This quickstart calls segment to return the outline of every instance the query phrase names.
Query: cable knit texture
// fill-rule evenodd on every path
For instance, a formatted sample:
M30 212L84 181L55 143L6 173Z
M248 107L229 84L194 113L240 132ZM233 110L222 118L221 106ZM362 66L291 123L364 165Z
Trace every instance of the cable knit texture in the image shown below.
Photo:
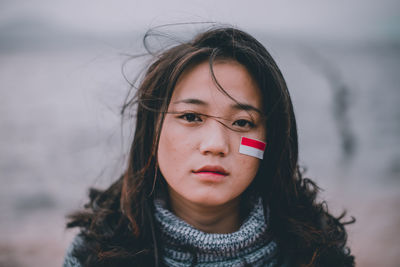
M161 232L162 246L162 252L164 264L168 266L186 267L193 266L257 266L277 266L277 256L278 250L277 245L269 236L267 224L261 199L255 202L248 217L244 222L238 231L227 234L216 234L206 233L196 229L176 216L166 208L164 202L160 200L155 200L155 217Z

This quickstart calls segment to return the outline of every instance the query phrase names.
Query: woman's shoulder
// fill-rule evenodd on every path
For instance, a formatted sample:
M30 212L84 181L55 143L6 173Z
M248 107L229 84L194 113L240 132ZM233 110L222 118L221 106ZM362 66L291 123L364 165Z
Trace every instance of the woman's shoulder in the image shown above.
M63 267L79 267L83 266L76 255L77 251L81 250L85 245L83 244L85 243L84 239L82 235L79 234L75 236L75 237L67 249L65 255L63 265Z

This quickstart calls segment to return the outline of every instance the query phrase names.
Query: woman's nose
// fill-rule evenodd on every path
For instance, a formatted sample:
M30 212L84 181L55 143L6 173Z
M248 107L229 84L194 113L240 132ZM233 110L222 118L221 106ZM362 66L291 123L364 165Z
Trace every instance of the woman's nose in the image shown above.
M207 154L221 156L226 156L229 152L230 149L229 144L229 135L226 127L219 122L215 120L211 120L207 122L207 126L203 128L203 133L201 138L200 148L200 152L205 155Z

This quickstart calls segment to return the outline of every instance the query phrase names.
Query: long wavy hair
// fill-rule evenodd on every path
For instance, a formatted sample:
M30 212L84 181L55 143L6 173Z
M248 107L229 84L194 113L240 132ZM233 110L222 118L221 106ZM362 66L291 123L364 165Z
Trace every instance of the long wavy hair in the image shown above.
M229 27L214 27L199 34L192 40L175 46L155 54L137 89L135 96L127 100L123 108L123 113L128 109L137 109L135 134L130 150L128 165L121 177L106 190L91 189L89 194L90 200L83 210L70 215L67 227L80 227L84 245L77 247L73 253L85 266L161 266L159 233L155 225L153 201L156 193L165 189L166 183L158 169L157 160L157 150L162 124L175 86L180 76L188 66L208 61L214 80L219 90L223 91L212 71L215 60L228 59L236 61L246 67L262 91L264 113L267 132L266 141L269 145L261 162L259 171L249 188L252 194L256 194L262 197L265 209L269 207L270 217L270 228L279 247L283 257L290 257L294 266L354 266L354 259L346 245L347 236L344 225L351 222L341 222L345 214L335 217L329 213L325 202L317 202L316 198L319 189L313 181L303 177L298 164L298 140L295 116L291 100L284 78L276 63L263 45L250 35L238 29Z

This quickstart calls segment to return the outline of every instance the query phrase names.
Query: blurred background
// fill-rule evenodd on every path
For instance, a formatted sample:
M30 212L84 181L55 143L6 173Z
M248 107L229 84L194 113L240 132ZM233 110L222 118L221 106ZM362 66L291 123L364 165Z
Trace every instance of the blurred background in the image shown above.
M116 0L60 1L48 0L24 1L0 0L0 266L61 266L65 250L76 232L65 230L65 215L83 206L89 186L105 187L118 177L125 164L125 156L132 133L129 122L122 128L119 112L129 87L120 70L128 55L143 52L142 37L149 28L167 23L211 21L233 24L249 32L261 41L273 55L285 76L292 96L298 121L300 144L300 161L307 169L307 176L315 179L322 188L321 200L327 200L331 211L337 215L344 209L358 221L348 227L349 245L356 257L357 266L400 266L400 87L400 2L396 0L276 1L195 1L160 1ZM139 65L132 62L126 69L127 78L133 79ZM177 33L186 32L180 28L171 27Z

